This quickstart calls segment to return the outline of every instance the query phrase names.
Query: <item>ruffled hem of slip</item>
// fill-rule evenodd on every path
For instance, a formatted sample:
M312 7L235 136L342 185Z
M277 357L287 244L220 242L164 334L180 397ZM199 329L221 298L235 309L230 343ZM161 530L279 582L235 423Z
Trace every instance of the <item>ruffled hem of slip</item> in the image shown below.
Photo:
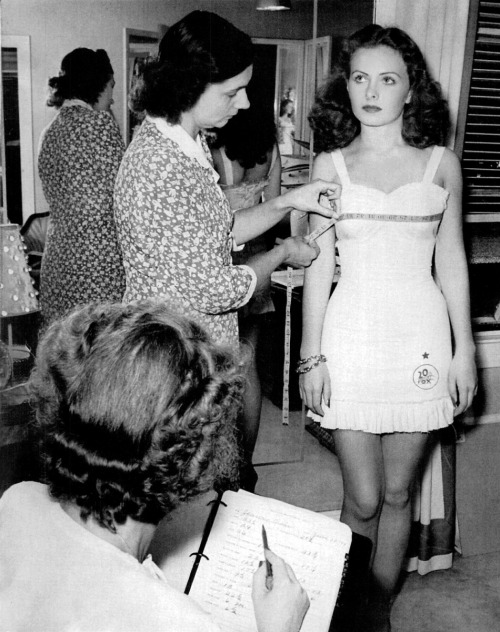
M448 396L440 399L421 402L404 402L398 403L376 402L357 402L332 400L329 407L324 407L325 413L324 418L308 410L308 416L327 429L338 429L357 430L369 433L380 434L398 432L428 432L447 427L453 423L453 413L454 409L452 399Z

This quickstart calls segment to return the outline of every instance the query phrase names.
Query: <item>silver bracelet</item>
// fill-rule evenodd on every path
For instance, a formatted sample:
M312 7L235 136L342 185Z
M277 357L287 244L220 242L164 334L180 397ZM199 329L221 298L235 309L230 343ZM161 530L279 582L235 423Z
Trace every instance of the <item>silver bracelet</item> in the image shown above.
M305 362L309 361L313 358L308 359L303 362L299 361L296 371L299 374L304 374L310 371L314 368L318 366L322 363L326 362L326 358L323 354L318 356L312 356L316 359L311 365L307 366L300 366Z
M297 363L297 367L301 367L300 366L309 362L313 360L319 360L320 362L324 362L326 361L326 357L324 355L320 354L318 355L312 355L304 359L300 359Z

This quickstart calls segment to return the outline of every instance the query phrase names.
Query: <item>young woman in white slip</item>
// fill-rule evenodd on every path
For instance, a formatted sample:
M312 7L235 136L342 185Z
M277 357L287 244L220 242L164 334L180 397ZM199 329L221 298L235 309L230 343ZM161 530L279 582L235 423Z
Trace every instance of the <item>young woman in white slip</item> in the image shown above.
M335 227L317 239L321 253L306 272L303 301L303 334L299 366L301 394L314 419L334 431L335 446L343 474L344 498L341 519L355 531L371 538L373 545L369 599L362 630L390 630L390 607L407 547L411 521L411 489L431 432L447 426L470 405L476 389L476 373L470 319L468 277L462 234L460 164L455 154L444 147L449 115L438 84L430 78L421 52L411 38L399 29L369 25L347 39L332 77L319 94L310 117L319 154L314 162L313 177L336 181L342 185L340 217ZM342 276L330 299L337 245ZM325 220L312 216L311 231Z

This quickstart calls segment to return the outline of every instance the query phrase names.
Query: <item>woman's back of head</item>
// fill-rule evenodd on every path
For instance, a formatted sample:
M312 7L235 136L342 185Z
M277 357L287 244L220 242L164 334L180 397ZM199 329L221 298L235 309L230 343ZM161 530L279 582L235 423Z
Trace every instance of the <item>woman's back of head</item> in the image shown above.
M180 502L209 488L216 478L234 476L237 455L232 419L236 413L242 384L238 366L231 352L214 345L199 326L160 303L146 301L138 304L91 305L79 309L49 327L40 344L32 384L41 439L46 480L54 497L78 505L84 518L91 516L110 530L130 517L139 521L155 524Z
M51 95L46 103L50 106L60 107L66 99L80 99L92 105L96 103L99 96L114 73L110 60L105 50L101 49L93 50L86 48L76 48L63 58L59 75L48 80Z
M167 30L160 43L158 57L145 65L140 79L137 83L130 100L132 109L139 111L146 111L151 115L165 117L170 123L178 123L181 114L193 107L210 83L220 83L241 73L253 63L253 47L251 38L222 17L208 11L193 11Z

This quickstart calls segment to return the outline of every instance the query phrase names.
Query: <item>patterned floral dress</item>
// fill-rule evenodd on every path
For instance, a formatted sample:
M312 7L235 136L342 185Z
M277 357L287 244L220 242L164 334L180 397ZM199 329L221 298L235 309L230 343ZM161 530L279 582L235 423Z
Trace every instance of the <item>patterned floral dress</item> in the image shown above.
M115 187L115 217L125 266L127 287L124 300L129 301L155 297L169 302L180 312L198 321L217 341L238 345L237 309L246 303L254 291L256 279L253 271L246 265L233 265L231 260L233 215L226 199L217 183L218 176L212 166L210 153L205 142L200 139L196 142L179 126L170 126L164 121L147 117L126 152L120 168Z
M124 149L123 143L117 123L108 112L94 110L79 100L63 106L42 137L38 161L38 167L44 193L50 208L50 221L42 264L40 297L44 325L61 316L73 307L93 301L121 301L125 288L125 276L113 218L113 186Z

